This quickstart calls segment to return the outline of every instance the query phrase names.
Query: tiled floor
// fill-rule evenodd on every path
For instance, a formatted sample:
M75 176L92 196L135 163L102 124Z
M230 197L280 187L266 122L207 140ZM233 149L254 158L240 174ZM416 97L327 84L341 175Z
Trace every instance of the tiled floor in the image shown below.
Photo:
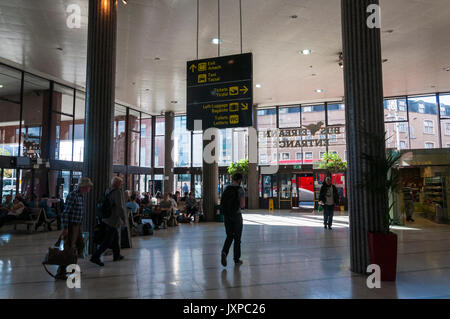
M324 230L319 216L278 212L271 214L253 212L244 215L244 228L242 246L244 265L235 268L230 255L228 268L221 267L219 255L225 236L223 224L217 223L184 224L164 230L155 231L153 236L133 238L134 248L122 250L125 260L120 262L111 262L112 256L105 257L105 267L99 267L86 260L78 261L82 272L81 289L68 289L65 282L57 282L44 271L41 262L47 249L56 239L58 232L41 232L31 235L18 231L13 231L6 227L0 230L0 298L229 298L450 298L450 226L435 224L426 220L417 219L416 223L393 229L399 236L398 278L396 283L383 282L380 289L367 289L365 277L351 273L349 267L348 216L336 216L333 230Z

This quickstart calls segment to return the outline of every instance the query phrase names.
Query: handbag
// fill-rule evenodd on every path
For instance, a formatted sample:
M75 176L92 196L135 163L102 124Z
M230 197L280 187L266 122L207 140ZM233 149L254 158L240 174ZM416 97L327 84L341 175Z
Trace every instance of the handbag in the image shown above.
M66 250L60 250L59 245L62 239L60 235L56 243L54 248L50 247L49 246L48 251L42 263L47 273L51 276L55 278L55 276L47 269L46 265L54 265L63 266L77 263L77 254L76 249Z

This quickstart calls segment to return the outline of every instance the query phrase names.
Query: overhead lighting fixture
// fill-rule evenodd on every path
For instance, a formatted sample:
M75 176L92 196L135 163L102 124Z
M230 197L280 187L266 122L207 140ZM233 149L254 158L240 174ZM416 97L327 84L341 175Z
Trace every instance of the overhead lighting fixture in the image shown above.
M261 84L256 84L256 86L255 84L256 88L261 88Z
M296 19L299 17L296 15L291 15L290 18L292 19Z
M316 92L318 93L322 93L323 91L323 89L317 89Z
M313 52L309 49L304 49L298 52L301 54L304 55L309 55Z
M211 38L211 43L216 44L217 45L222 43L222 40L221 40L217 38L213 38L212 40Z
M0 89L3 88L3 85L0 84Z
M170 102L173 104L175 104L179 102L174 100Z
M125 5L129 4L128 3L128 1L126 0L122 0L122 3Z

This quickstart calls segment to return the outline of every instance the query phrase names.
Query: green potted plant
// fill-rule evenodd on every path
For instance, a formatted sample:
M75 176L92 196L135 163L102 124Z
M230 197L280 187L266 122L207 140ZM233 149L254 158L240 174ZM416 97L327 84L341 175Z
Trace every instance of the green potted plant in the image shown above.
M386 200L380 213L382 218L382 227L381 231L375 232L368 231L368 243L369 247L370 263L379 265L381 269L381 281L396 281L397 255L397 235L389 230L392 220L390 216L390 212L395 202L390 203L387 195ZM370 192L374 192L380 194L392 192L397 192L400 186L400 180L398 172L395 168L402 155L391 150L387 150L385 156L381 154L372 155L372 154L363 153L362 158L362 165L366 164L370 168L363 177L363 181L355 186L367 189ZM380 136L364 133L368 141L377 148L386 146L386 139L385 135Z
M347 163L343 161L342 160L340 156L336 153L331 153L327 152L323 154L321 162L318 167L320 169L325 169L330 173L345 171L347 168Z
M238 161L231 163L228 168L228 174L231 176L236 173L241 173L243 176L245 181L248 174L248 168L249 170L248 163L248 159L242 159Z

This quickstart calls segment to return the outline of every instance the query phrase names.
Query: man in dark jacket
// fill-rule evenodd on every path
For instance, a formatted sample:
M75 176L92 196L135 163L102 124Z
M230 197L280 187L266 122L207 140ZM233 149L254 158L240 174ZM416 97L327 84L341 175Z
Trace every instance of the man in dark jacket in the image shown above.
M323 205L324 210L324 228L327 228L331 230L334 212L334 206L339 203L339 197L336 186L332 185L330 177L326 177L324 182L320 190L319 199L319 204Z
M220 202L224 216L224 222L226 233L226 239L223 246L221 256L221 262L224 267L227 265L227 256L232 243L234 242L233 252L235 265L238 266L244 263L240 260L241 252L241 248L240 248L243 225L242 211L245 207L245 193L241 185L243 177L241 173L235 173L232 177L232 184L227 186L224 191L221 198L221 202Z

